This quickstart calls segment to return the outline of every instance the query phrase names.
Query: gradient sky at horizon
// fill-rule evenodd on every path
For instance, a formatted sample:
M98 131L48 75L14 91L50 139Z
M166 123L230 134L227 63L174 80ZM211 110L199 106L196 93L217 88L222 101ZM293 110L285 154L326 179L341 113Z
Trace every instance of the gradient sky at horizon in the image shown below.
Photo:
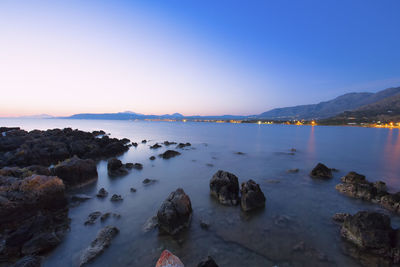
M0 4L0 81L1 98L0 116L13 116L38 114L65 115L91 112L95 113L116 112L128 110L146 114L162 114L178 112L186 115L259 114L272 108L313 103L328 100L344 93L355 91L377 91L400 84L400 0L346 0L212 1L208 0L198 1L92 1L32 1L2 0Z

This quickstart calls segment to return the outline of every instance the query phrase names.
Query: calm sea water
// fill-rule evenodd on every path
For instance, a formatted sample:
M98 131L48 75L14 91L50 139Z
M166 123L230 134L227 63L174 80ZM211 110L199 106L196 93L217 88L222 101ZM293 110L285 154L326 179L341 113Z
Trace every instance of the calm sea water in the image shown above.
M97 182L76 192L94 196L102 186L111 194L120 194L125 199L120 203L113 203L108 199L102 200L94 198L70 209L71 229L60 246L55 249L44 261L44 266L76 266L80 253L95 238L97 231L106 225L116 225L121 232L113 241L111 246L89 266L153 266L163 249L168 249L180 257L186 266L196 266L199 260L211 254L220 266L359 266L356 262L343 253L338 226L331 221L332 215L337 212L355 213L360 210L377 210L390 214L394 228L400 226L400 221L397 216L386 211L375 205L346 197L338 193L334 187L346 173L353 170L366 175L370 181L384 180L391 191L400 190L400 130L347 127L236 124L124 121L72 120L21 120L1 119L0 126L19 126L27 130L70 127L89 131L103 129L112 136L120 138L126 137L137 142L147 139L152 141L132 148L119 158L124 162L142 163L144 167L142 171L132 170L129 175L119 178L108 178L105 160L98 163L99 178ZM259 183L267 198L265 210L247 215L239 207L224 207L209 196L209 180L218 169L229 171L239 176L240 182L251 179ZM193 208L193 218L190 228L175 239L159 234L157 230L143 232L142 227L148 218L154 215L164 199L179 186L190 196ZM165 148L150 150L148 145L165 141L192 142L192 148L183 151L181 156L167 160L157 159L150 162L149 157L163 152ZM328 167L340 169L331 180L312 180L307 174L319 162L325 163ZM94 211L121 213L121 219L111 218L104 223L99 221L93 226L84 226L87 215ZM144 178L158 179L157 183L147 186L141 185ZM293 247L301 241L305 243L306 251L294 251ZM209 230L202 229L198 223L201 219L210 222ZM299 173L289 174L287 169L300 168ZM291 148L298 149L294 156L289 154ZM129 187L136 187L137 193L131 193ZM238 150L246 155L237 155Z

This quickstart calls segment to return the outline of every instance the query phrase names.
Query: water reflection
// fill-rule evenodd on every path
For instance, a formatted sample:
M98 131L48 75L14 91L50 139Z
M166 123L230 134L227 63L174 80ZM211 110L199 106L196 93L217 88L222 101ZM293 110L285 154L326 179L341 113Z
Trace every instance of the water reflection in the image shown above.
M398 180L399 176L398 170L399 166L400 154L400 131L397 129L387 129L387 135L385 143L383 159L384 159L384 164L383 162L385 179L390 183L394 183Z

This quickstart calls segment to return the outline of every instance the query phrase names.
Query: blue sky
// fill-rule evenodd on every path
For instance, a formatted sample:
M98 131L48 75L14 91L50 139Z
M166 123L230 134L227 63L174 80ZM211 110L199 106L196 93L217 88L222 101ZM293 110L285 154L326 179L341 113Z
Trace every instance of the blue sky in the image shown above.
M172 1L0 1L0 31L3 40L0 44L0 88L5 94L0 116L21 115L44 113L64 115L82 112L115 112L125 110L156 114L180 112L186 115L247 114L259 114L271 108L320 102L351 91L374 91L400 85L400 0L367 1L332 1Z

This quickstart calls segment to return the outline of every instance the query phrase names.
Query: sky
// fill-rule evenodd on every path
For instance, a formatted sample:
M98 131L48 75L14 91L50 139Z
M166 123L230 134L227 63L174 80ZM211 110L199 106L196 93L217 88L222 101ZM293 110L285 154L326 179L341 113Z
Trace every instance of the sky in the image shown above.
M147 114L163 114L179 112L185 115L220 115L224 114L247 115L259 114L273 108L326 101L348 92L373 92L394 86L400 86L400 1L396 0L284 0L244 1L226 0L179 1L175 0L161 1L144 0L140 1L99 0L35 1L0 0L0 117L42 114L64 116L79 113L99 113L129 111Z

